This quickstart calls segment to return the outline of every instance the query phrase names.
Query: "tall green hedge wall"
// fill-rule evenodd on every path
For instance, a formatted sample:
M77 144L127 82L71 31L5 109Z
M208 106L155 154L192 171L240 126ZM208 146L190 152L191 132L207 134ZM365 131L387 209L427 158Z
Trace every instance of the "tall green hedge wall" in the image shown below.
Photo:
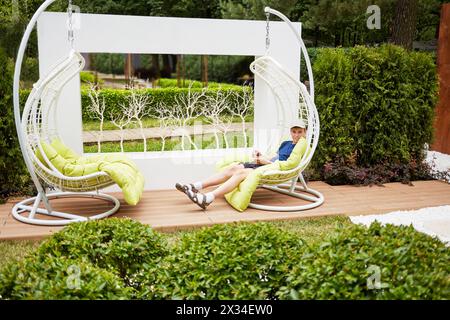
M316 92L316 102L321 122L321 132L316 160L319 165L337 158L356 158L359 165L370 165L386 161L391 162L406 163L413 159L422 159L423 144L432 142L434 111L437 95L437 80L436 67L432 56L426 53L408 52L398 46L384 45L378 48L370 48L359 46L347 50L341 49L319 49L313 67Z

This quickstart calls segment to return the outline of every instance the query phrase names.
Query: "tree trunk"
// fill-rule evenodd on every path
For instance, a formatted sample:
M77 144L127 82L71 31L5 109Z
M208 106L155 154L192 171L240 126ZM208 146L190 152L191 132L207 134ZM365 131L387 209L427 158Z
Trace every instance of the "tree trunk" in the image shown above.
M163 62L163 68L161 71L161 77L163 77L170 78L171 76L172 71L170 62L170 58L168 54L164 54L163 56L162 54Z
M181 54L177 55L176 69L177 81L177 87L180 88L181 86Z
M152 66L154 77L154 79L159 79L160 77L160 71L159 58L159 54L152 54Z
M397 0L396 10L395 15L393 21L391 37L390 41L394 44L399 45L409 50L413 49L412 48L413 42L416 29L417 13L417 0Z
M206 55L202 55L201 58L201 80L203 84L203 85L205 88L208 84L208 56Z
M126 54L125 60L125 64L124 69L125 79L129 82L132 76L132 63L131 54Z

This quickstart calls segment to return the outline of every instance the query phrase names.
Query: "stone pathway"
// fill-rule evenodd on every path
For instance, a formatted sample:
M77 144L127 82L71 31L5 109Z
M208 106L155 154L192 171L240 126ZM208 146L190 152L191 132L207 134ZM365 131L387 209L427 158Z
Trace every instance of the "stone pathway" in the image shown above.
M199 134L206 134L213 133L218 129L213 125L203 125L198 127L190 126L186 128L188 135ZM121 139L121 130L104 130L101 140L103 142L119 142ZM142 137L140 129L126 129L124 132L124 141L129 140L140 140ZM100 134L100 131L83 131L83 143L96 143ZM153 128L144 128L144 134L146 138L161 138L161 130L158 126ZM177 137L182 136L182 128L178 128L174 130L166 127L167 132L166 137ZM232 123L229 128L229 132L238 132L242 131L242 123ZM253 122L246 122L245 126L247 130L253 130Z

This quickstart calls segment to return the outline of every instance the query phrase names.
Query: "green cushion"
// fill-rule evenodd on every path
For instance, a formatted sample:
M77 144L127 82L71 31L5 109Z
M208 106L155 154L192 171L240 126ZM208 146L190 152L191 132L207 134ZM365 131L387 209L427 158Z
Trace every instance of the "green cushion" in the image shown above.
M55 139L51 142L51 146L55 149L57 153L67 160L75 160L81 157L68 147L64 145L60 139Z
M88 157L81 157L67 147L60 141L54 141L50 144L40 141L44 152L56 169L64 175L71 177L83 176L102 171L108 174L114 182L118 184L121 188L123 192L125 201L131 205L136 205L139 201L143 192L144 186L144 179L137 166L124 155L120 154L101 154ZM35 154L45 165L45 162L38 149Z

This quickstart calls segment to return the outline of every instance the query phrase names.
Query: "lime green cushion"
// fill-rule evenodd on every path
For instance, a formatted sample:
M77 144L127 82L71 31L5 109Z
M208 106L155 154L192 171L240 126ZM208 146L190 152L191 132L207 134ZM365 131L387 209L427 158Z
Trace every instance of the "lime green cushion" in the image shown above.
M60 139L55 139L51 142L51 146L55 149L57 153L67 160L75 160L81 157L68 147L64 145Z
M144 179L137 166L123 154L101 154L88 157L81 157L67 147L60 141L53 140L51 145L41 140L41 144L44 152L56 169L64 175L71 177L83 176L102 171L108 174L115 183L117 183L123 192L125 201L131 205L136 205L139 201L142 195L144 187ZM45 165L45 162L38 149L36 155Z

